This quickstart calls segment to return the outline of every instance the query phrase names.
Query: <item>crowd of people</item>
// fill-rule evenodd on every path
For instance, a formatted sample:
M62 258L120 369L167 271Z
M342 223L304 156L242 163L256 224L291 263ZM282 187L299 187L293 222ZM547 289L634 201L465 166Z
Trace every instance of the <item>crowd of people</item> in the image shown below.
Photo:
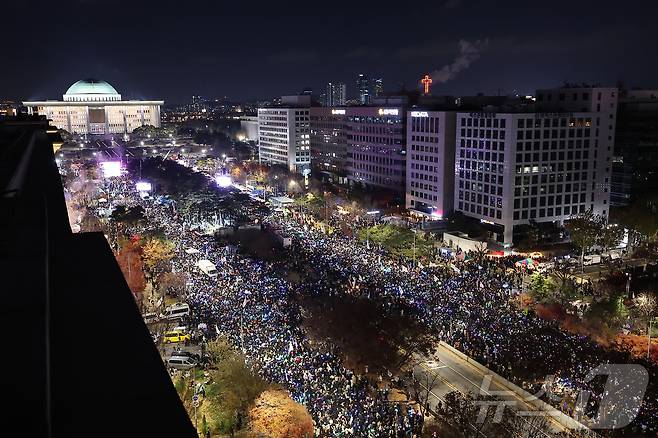
M567 412L580 416L584 424L590 421L581 414L594 418L601 401L603 381L586 382L587 373L601 364L626 364L631 359L627 353L606 350L587 337L562 330L556 324L519 309L516 299L524 274L522 270L514 267L515 259L510 257L463 261L448 258L432 267L408 267L408 261L402 262L389 258L376 248L367 249L350 238L337 233L328 235L318 230L304 215L294 214L286 217L282 215L270 218L271 225L294 237L291 253L303 258L319 275L317 283L310 288L319 291L328 283L325 278L343 278L347 293L360 293L387 303L402 303L415 310L415 315L438 333L439 337L534 394L549 390L545 398ZM655 367L643 362L650 374L650 382L639 414L630 428L643 433L655 433L658 429L658 402L656 398ZM627 405L616 403L602 417L617 418L621 424L626 414L632 417L635 401L629 399ZM577 397L583 391L592 391L587 406L578 406ZM623 390L622 385L634 385L641 376L620 383L614 390ZM334 283L327 293L337 293ZM547 377L553 385L546 389Z
M424 418L408 405L389 401L388 390L367 378L344 368L335 346L310 341L302 327L297 294L359 294L390 306L403 306L445 341L533 393L546 389L545 377L553 374L554 393L577 392L584 390L600 393L601 382L587 383L584 378L590 370L601 364L629 362L624 353L605 350L587 338L560 330L556 324L519 309L515 300L523 275L510 258L459 261L447 258L429 266L418 266L390 258L380 249L367 247L339 232L328 235L314 228L303 216L275 213L259 218L265 226L275 229L293 238L286 263L303 264L313 269L315 276L300 284L293 284L282 274L277 263L245 257L220 245L213 238L190 231L173 207L136 198L144 206L150 219L158 224L177 248L172 270L185 272L190 280L185 296L192 310L191 324L207 327L206 338L222 335L243 351L249 365L265 379L286 386L294 400L305 405L315 422L317 435L324 436L410 437L420 433ZM658 431L658 403L655 397L655 369L649 366L651 383L640 412L632 427L636 431L651 433ZM193 268L201 255L216 264L217 277L209 277ZM594 395L581 414L593 415L601 400ZM574 408L562 400L559 407L568 411ZM195 248L201 254L185 252L189 248Z
M243 351L249 365L265 379L282 385L288 389L293 399L306 407L314 420L317 436L409 437L417 435L422 428L423 417L406 405L388 401L388 391L343 367L338 354L331 345L322 345L309 341L300 325L301 318L299 307L293 303L293 289L287 281L275 272L271 263L247 258L218 245L212 238L192 232L181 233L181 225L168 207L155 207L148 208L150 216L159 221L168 239L174 242L178 250L172 269L186 272L192 280L186 292L186 301L193 311L190 323L193 327L203 324L208 328L207 339L222 334ZM194 248L216 265L218 275L212 278L193 269L200 255L184 252L189 248Z

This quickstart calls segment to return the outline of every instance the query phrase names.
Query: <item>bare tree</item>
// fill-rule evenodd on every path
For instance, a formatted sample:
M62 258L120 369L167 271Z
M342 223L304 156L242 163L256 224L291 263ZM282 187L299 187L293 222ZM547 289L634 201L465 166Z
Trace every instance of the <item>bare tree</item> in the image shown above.
M424 417L428 414L430 403L430 399L432 396L432 391L441 379L438 373L433 373L426 370L423 372L416 372L415 368L418 366L422 366L422 360L412 365L411 397L419 404L419 409L422 416Z
M548 417L536 415L528 416L522 416L508 409L508 415L505 416L504 426L512 436L520 438L551 438L553 435Z

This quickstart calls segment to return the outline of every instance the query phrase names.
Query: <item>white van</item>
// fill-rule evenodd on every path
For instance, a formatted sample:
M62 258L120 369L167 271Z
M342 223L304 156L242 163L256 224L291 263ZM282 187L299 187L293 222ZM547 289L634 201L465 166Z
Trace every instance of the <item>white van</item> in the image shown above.
M200 270L207 275L212 278L217 276L216 266L210 261L205 259L201 260L199 260L196 265L199 269Z
M146 324L148 324L156 322L159 320L159 315L156 313L146 313L144 314L143 315L143 319Z
M196 366L197 364L193 358L185 356L172 356L167 361L168 365L172 368L182 370L188 370Z
M190 313L190 306L186 303L176 303L166 308L162 316L164 318L168 320L175 320L179 319L184 316L188 316Z
M587 255L584 257L583 264L585 266L590 266L598 264L602 263L601 262L601 256L596 254L592 255Z

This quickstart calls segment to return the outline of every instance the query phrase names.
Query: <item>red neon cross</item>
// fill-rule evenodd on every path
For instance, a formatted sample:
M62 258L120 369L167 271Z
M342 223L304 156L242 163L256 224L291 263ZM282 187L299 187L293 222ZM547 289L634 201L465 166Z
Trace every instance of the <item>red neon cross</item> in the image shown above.
M429 94L430 86L432 83L433 82L430 76L429 75L425 75L421 82L423 84L424 88L424 94Z

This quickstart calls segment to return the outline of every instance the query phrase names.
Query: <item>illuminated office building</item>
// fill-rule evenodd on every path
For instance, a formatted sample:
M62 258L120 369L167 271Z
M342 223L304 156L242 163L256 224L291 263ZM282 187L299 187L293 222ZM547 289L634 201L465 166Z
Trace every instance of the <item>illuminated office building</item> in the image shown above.
M467 113L461 112L456 114L455 209L477 219L490 228L500 242L511 245L514 226L536 222L553 222L559 225L574 215L588 211L605 217L609 215L610 198L611 159L615 133L615 118L617 103L616 88L587 88L538 89L534 111L507 112L484 111Z

